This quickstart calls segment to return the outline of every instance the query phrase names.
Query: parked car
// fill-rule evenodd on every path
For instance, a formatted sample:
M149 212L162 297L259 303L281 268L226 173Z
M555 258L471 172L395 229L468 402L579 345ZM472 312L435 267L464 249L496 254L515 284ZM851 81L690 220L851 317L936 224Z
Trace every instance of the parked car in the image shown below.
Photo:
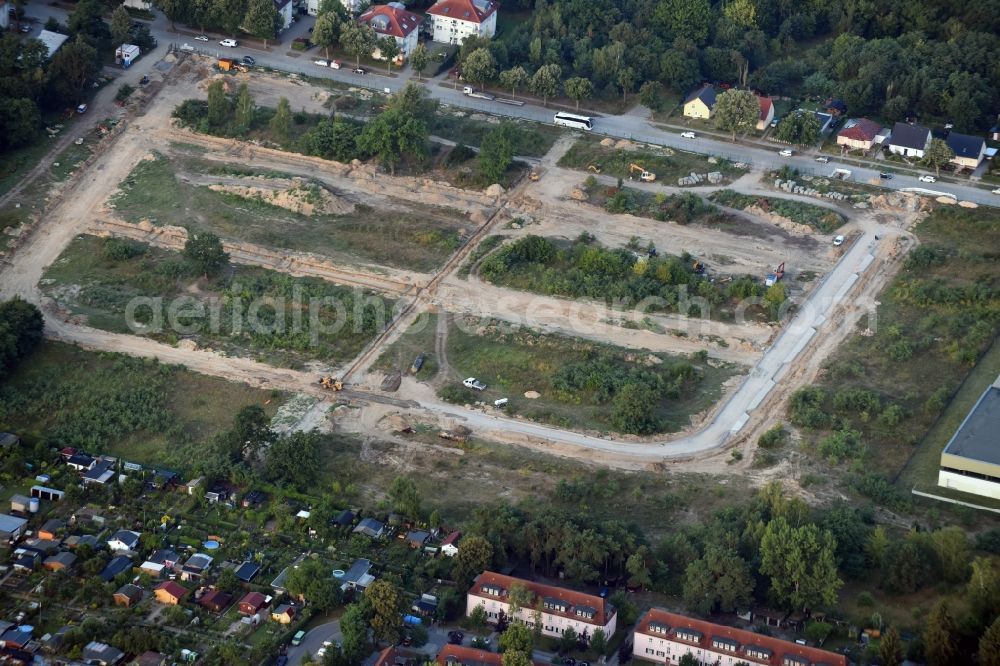
M772 120L770 124L770 127L773 128L777 127L779 120L780 119L776 118Z
M921 175L918 180L921 182L931 183L935 183L936 181L936 177L928 175Z
M693 139L696 138L696 134L694 132L690 131L685 131L687 132L682 132L680 136L683 138Z
M76 109L77 113L80 114L85 114L88 109L88 105L84 103L83 104L79 104Z
M20 33L26 34L31 33L33 29L32 26L28 25L21 25L19 29Z
M485 390L488 386L473 377L469 377L463 381L463 385L467 388L473 389L479 391Z
M314 64L323 67L328 67L330 63L326 60L322 59L318 59L313 61Z
M194 38L195 41L207 42L209 41L209 37L205 35L199 35Z
M845 239L846 238L842 235L838 235L834 238L833 242L833 246L840 246L844 243Z
M823 163L829 163L830 159L829 157L825 156L820 156L815 159L816 162Z
M340 69L341 65L340 61L336 60L332 60L329 65L331 68L336 69Z
M566 666L574 666L576 665L576 661L574 658L570 657L565 657L563 660L563 665Z
M448 641L453 644L460 645L464 639L464 633L460 631L449 631L448 634Z
M885 180L891 180L894 176L890 173L882 172L879 173L879 178Z
M992 190L992 194L999 195L1000 195L1000 188L995 188L997 189Z
M275 661L273 666L287 666L288 663L288 659L287 655L279 655Z
M234 48L238 46L238 42L236 40L229 38L220 41L219 44L225 47Z
M363 75L366 73L364 69L360 67L358 67L351 70L356 74Z
M249 66L254 66L255 64L255 59L250 56L246 55L242 57L242 64Z
M790 149L782 149L779 153L780 156L785 157L790 157L793 155L793 151Z

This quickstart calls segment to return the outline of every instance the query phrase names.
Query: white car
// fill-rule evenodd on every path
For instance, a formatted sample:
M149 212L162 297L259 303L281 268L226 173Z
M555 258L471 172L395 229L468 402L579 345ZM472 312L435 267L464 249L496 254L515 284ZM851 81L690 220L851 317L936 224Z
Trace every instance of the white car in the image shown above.
M328 61L323 59L319 59L313 61L314 64L323 67L328 67L329 65Z
M931 183L935 183L936 181L936 177L928 175L921 175L918 180L921 182Z
M332 60L329 64L330 68L336 69L340 69L341 65L340 61L336 60Z
M229 38L220 41L219 44L225 47L234 48L238 46L238 42L236 40Z
M469 377L463 381L463 385L467 388L473 389L479 391L486 390L487 386L473 377Z
M825 156L820 156L815 159L816 162L821 163L829 163L830 159L829 157Z
M680 136L683 138L693 139L697 137L695 133L690 131L685 131L687 132L682 132Z
M997 189L992 190L992 194L999 195L1000 195L1000 188L995 188Z
M833 246L840 246L844 243L845 239L846 238L842 235L838 235L834 238L833 242Z
M784 149L779 152L779 156L786 157L790 157L793 155L793 151L790 149Z
M194 38L195 41L207 42L209 41L209 37L205 35L199 35Z
M77 106L76 110L78 114L84 114L88 110L88 106L86 103L82 103Z

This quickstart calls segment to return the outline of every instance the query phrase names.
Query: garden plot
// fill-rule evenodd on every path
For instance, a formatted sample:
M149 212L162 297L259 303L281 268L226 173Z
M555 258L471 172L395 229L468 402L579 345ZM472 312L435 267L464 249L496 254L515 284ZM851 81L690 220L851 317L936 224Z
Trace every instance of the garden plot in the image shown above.
M108 203L128 222L148 220L156 225L188 227L196 231L209 231L230 240L328 256L339 261L369 263L424 272L440 266L458 248L472 225L461 212L440 206L401 201L374 194L364 198L353 192L335 191L321 182L282 173L251 171L245 175L220 173L218 167L173 148L167 153L151 153L134 168Z

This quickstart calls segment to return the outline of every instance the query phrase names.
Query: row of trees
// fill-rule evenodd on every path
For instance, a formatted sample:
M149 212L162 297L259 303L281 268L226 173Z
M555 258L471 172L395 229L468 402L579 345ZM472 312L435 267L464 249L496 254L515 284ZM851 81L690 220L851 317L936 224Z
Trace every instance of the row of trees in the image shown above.
M11 300L0 302L0 380L4 379L9 372L20 362L29 357L42 339L44 324L43 316L36 306L16 297Z

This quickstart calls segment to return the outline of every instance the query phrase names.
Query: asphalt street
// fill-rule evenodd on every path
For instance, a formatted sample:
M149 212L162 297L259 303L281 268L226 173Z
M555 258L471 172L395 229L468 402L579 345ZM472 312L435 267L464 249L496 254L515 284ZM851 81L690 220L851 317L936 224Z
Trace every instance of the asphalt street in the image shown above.
M314 18L301 16L267 51L250 44L241 44L234 49L218 45L224 35L210 35L207 42L195 41L196 32L184 30L181 25L176 33L159 11L149 28L160 44L151 56L159 60L170 44L180 47L185 44L211 57L251 55L259 66L324 78L381 91L398 92L413 76L407 68L389 77L382 69L369 69L365 75L354 74L349 64L338 70L316 65L313 61L324 56L320 50L304 53L289 50L289 45L294 38L307 35ZM731 142L703 136L687 139L680 136L681 130L667 130L655 127L640 115L628 115L595 117L593 133L622 138L745 162L759 169L772 169L787 165L807 174L828 175L839 167L850 169L853 181L866 182L878 179L879 169L839 163L834 157L829 163L821 164L815 161L816 153L803 153L788 157L778 156L781 146L767 147ZM424 82L431 96L444 104L497 115L551 123L554 110L530 104L515 106L499 102L468 97L450 84L443 84L444 74ZM944 182L929 184L920 182L916 175L896 174L892 179L880 184L887 189L919 191L933 196L950 195L958 199L993 206L1000 206L1000 196L968 184ZM31 2L26 9L28 17L35 20L35 33L50 15L65 23L67 12L61 8ZM151 58L149 53L138 62Z

